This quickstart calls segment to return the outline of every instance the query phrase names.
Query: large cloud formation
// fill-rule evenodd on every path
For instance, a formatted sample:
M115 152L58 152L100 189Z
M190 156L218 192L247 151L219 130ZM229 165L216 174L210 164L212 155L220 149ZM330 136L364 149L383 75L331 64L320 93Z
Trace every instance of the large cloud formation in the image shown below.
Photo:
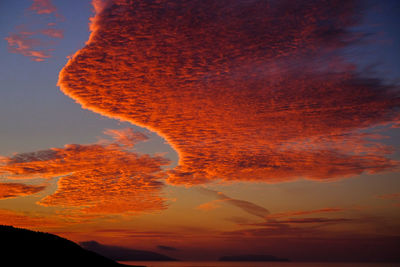
M358 35L348 29L356 24L360 15L360 6L357 1L337 0L314 1L220 0L131 1L125 0L93 1L97 13L92 20L92 33L85 47L76 53L60 73L59 82L62 91L86 108L107 116L129 121L156 131L174 147L180 156L179 166L171 171L168 179L169 183L192 185L219 179L226 181L248 180L270 182L286 181L301 178L321 180L357 175L364 172L373 173L392 169L397 163L387 157L388 149L375 142L368 142L361 130L398 121L400 101L397 87L385 84L378 79L365 78L338 52L353 42Z
M7 178L18 179L41 178L51 179L59 178L57 191L43 199L38 203L47 206L62 206L72 208L76 208L80 211L87 213L103 214L134 213L158 211L166 208L165 198L161 194L163 176L161 167L169 164L169 160L157 156L153 157L146 154L142 155L129 150L136 142L144 140L145 136L128 129L124 129L120 131L112 130L105 132L113 135L117 139L113 141L104 140L100 143L84 145L72 144L67 145L63 148L54 148L37 152L17 154L11 157L3 158L0 167L0 174ZM26 193L26 189L23 185L19 186L14 186L21 190L24 189L22 193L14 192L13 195ZM40 188L33 187L30 191L40 190Z

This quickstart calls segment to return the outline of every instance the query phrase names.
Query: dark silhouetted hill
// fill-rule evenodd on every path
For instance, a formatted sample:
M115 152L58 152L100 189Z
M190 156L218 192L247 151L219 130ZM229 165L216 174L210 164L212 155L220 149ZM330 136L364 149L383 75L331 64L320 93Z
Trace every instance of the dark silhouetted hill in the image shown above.
M5 266L11 267L40 266L73 266L118 267L125 266L105 257L84 249L77 244L68 240L52 234L32 231L24 229L16 228L9 226L0 225L0 252L2 265L4 262L8 262Z
M269 255L236 255L234 256L224 256L219 259L219 261L290 261L287 259L277 258L277 257Z
M102 255L108 258L118 261L176 261L176 259L171 258L167 256L157 253L149 251L135 250L127 248L116 246L104 245L99 243L95 241L88 241L86 242L81 242L80 245L84 248Z

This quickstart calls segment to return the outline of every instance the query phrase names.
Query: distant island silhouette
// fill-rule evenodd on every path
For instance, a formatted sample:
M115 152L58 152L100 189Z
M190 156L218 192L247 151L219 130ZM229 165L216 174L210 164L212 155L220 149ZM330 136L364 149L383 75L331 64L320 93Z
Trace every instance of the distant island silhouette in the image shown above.
M7 266L56 266L73 266L118 267L127 266L129 265L120 264L112 260L98 254L92 251L88 251L77 244L71 241L49 233L37 232L25 229L17 228L12 226L0 225L0 230L1 244L0 249L2 257L2 262L7 262Z
M177 259L172 258L165 255L149 251L137 250L117 246L105 245L99 243L95 241L86 241L79 244L84 248L102 255L110 259L117 261L177 261Z
M220 258L219 257L219 261L244 261L248 262L253 261L289 261L288 259L280 258L270 255L254 255L250 254L248 255L244 255L224 256Z

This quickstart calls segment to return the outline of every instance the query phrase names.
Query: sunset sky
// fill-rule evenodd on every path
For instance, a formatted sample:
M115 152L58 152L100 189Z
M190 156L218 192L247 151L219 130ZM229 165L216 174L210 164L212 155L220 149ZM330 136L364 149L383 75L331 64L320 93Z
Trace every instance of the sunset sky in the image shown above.
M101 243L154 251L183 260L214 260L223 255L246 254L268 254L301 261L395 260L400 247L400 111L400 2L395 0L376 1L334 0L145 0L2 0L0 4L0 223L57 234L77 242L95 240Z

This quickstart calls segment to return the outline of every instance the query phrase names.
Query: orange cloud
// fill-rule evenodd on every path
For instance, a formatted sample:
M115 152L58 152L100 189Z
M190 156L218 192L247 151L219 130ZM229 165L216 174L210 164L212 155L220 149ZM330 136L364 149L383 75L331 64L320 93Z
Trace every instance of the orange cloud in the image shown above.
M41 216L38 214L31 214L4 209L0 209L0 223L4 225L11 225L15 227L28 228L32 229L33 228L38 228L57 227L62 226L63 222L55 218L51 218L47 216Z
M203 193L214 197L218 199L197 206L196 208L200 210L207 211L221 207L216 203L222 202L239 208L245 212L260 218L264 220L264 222L258 223L250 223L248 219L239 217L233 217L226 219L239 225L243 225L260 226L272 228L277 228L281 229L285 227L285 231L289 229L292 231L292 224L318 224L320 225L345 223L358 221L354 219L342 218L287 218L294 216L300 216L324 213L332 213L344 211L344 208L325 208L313 210L308 210L292 211L272 214L265 208L251 202L232 198L220 192L209 189L203 187L198 189L198 190ZM284 218L286 219L279 219Z
M342 208L324 208L322 209L310 210L292 211L285 212L279 213L270 214L268 217L269 218L279 218L293 216L300 216L313 214L326 213L331 213L344 211L344 209Z
M246 220L234 218L229 218L228 220L242 226L260 227L257 229L245 229L237 231L232 231L235 235L239 233L251 236L255 233L255 236L260 235L280 237L296 237L300 235L303 237L307 237L315 236L313 237L331 236L336 234L335 229L331 230L325 229L326 227L335 226L341 227L345 224L353 224L376 223L378 219L369 217L359 218L331 217L313 217L291 218L294 216L301 216L314 214L339 212L345 210L341 208L325 208L321 209L304 211L295 211L271 214L265 217L263 222L250 222Z
M112 137L115 141L116 142L120 144L130 148L134 147L135 144L142 141L147 141L148 137L144 134L141 132L137 132L130 128L126 128L121 130L107 129L104 133Z
M216 200L210 202L204 203L196 207L196 209L206 211L208 211L216 209L220 207L220 205L216 204L220 201Z
M56 7L53 5L51 0L33 0L33 3L29 9L34 11L38 14L49 14L56 13L57 11Z
M55 206L74 207L85 213L107 214L111 213L146 212L161 210L166 208L165 199L160 195L163 184L159 179L163 178L160 167L171 163L167 159L160 157L154 157L138 154L128 150L132 144L125 145L114 142L103 144L96 144L82 145L72 144L66 145L62 148L53 148L38 152L17 154L11 157L4 158L0 167L0 173L9 178L17 179L40 178L52 179L59 178L56 192L42 199L39 204L47 206ZM128 140L134 143L144 139L142 135L125 129L120 132L112 131L118 138L124 142ZM133 136L137 136L139 140L133 140Z
M226 234L243 235L250 237L264 236L275 237L283 237L292 238L300 236L303 238L314 237L324 237L329 236L333 237L339 233L344 235L344 232L340 232L336 229L345 229L351 224L355 225L362 224L377 224L381 223L380 219L375 217L360 217L356 218L334 217L317 217L295 218L276 219L273 213L262 222L251 222L244 220L239 220L236 218L228 220L242 226L247 226L256 227L258 228L243 229L226 233ZM297 212L295 216L302 214L306 214L327 212L331 212L329 207L326 209L321 209L320 212L317 210L309 212L305 212L301 211ZM357 229L350 232L353 234L357 233ZM342 225L348 225L345 227ZM328 228L334 226L334 228Z
M266 209L265 208L248 201L236 199L230 197L221 192L209 189L202 187L204 188L199 188L198 190L203 193L214 197L218 199L207 203L205 203L197 207L198 209L205 210L209 210L214 209L218 207L220 207L215 204L217 202L223 202L239 208L246 212L250 214L264 219L270 212Z
M62 29L46 28L48 29L44 29L40 31L43 35L45 35L55 38L63 38L64 36L64 31Z
M50 228L59 228L91 222L95 219L99 218L102 216L91 214L86 214L75 212L70 212L66 213L66 210L58 211L55 213L28 212L27 212L4 209L0 209L0 224L5 225L11 225L15 227L19 227L33 229L41 229L46 231Z
M36 50L35 47L39 46L43 43L39 40L41 39L31 37L32 33L22 32L12 34L5 38L7 40L10 52L20 54L29 57L34 61L44 61L45 59L50 57L49 51L44 50Z
M342 218L295 218L297 219L292 218L290 219L284 220L280 220L279 223L301 224L318 223L336 223L351 222L355 221L354 219Z
M400 193L393 193L391 194L386 194L377 196L377 198L384 199L400 199Z
M0 199L11 198L15 198L15 197L31 195L37 193L41 191L45 188L45 186L37 185L29 185L18 183L0 183Z
M318 180L336 179L355 175L393 170L399 164L388 157L389 149L359 132L370 127L398 122L400 101L398 87L383 84L379 79L366 78L357 73L355 66L347 62L339 52L357 37L348 30L356 24L360 9L356 1L304 1L297 3L288 0L271 3L265 0L247 1L163 1L155 3L114 0L110 1L94 1L97 13L92 20L92 32L86 47L77 52L60 73L59 84L62 91L86 108L106 116L128 121L155 131L165 138L179 154L179 166L169 173L168 183L191 185L217 180L279 182L302 178Z
M29 57L34 61L40 62L52 56L50 55L51 49L43 48L53 43L52 42L44 39L39 35L45 35L54 38L64 38L64 33L62 29L48 28L50 26L56 26L56 22L48 22L45 29L33 30L28 31L24 29L32 24L32 18L28 17L29 22L17 27L17 32L11 34L5 38L8 43L9 52L20 54ZM53 14L57 17L60 17L55 6L54 6L50 0L33 0L33 3L29 9L29 10L33 11L39 15L49 14Z

